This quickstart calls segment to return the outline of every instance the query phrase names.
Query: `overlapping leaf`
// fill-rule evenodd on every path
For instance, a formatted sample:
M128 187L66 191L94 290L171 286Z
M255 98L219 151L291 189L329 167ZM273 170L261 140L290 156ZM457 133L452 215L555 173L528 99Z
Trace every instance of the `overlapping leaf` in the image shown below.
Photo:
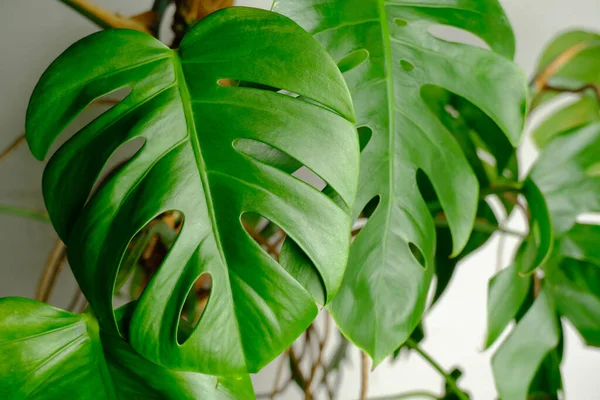
M485 344L486 349L494 343L517 314L523 303L530 289L531 282L531 278L520 276L521 267L519 263L515 263L500 271L490 282L488 292L488 301L487 308L488 312L487 333Z
M574 91L578 93L579 98L564 105L536 127L533 133L533 137L539 147L543 147L559 134L584 126L590 123L600 121L600 47L600 35L593 32L575 30L567 32L555 38L546 48L542 54L538 63L536 77L534 81L534 93L533 106L538 107L553 99L562 92Z
M131 399L180 400L185 399L246 400L255 398L249 377L239 378L220 378L194 373L169 370L152 363L140 356L125 340L112 334L101 334L96 320L91 314L76 315L29 299L19 298L2 298L0 302L0 398L14 400L38 398L48 400L72 399L101 400L126 400Z
M458 255L469 239L477 208L479 195L477 180L458 143L424 101L424 91L431 87L440 87L466 99L489 115L514 144L518 143L523 123L523 114L526 107L526 87L522 73L509 61L514 51L513 33L501 8L496 1L474 2L446 0L439 1L321 0L277 0L273 9L289 16L315 36L338 62L353 95L359 130L369 140L362 152L359 191L353 214L357 218L368 204L378 204L352 246L347 274L338 295L329 308L340 328L356 344L369 353L377 364L407 339L420 320L433 272L435 249L435 229L429 209L421 197L416 181L417 172L422 171L433 184L453 236L453 255ZM429 32L430 27L440 24L464 29L482 38L494 51L489 51L440 39Z
M572 132L565 132L555 138L543 149L530 174L532 180L537 184L547 203L556 236L560 236L570 230L574 225L578 216L587 212L600 212L600 137L600 123L595 123L578 129Z
M557 310L572 323L582 336L588 345L600 347L600 259L598 255L600 240L600 226L594 225L576 224L567 234L563 236L559 242L551 263L546 270L546 276L556 302Z
M496 384L501 398L515 400L526 400L529 392L529 388L540 366L550 352L558 346L560 341L560 323L556 314L552 298L546 291L542 291L533 304L492 358L492 367Z
M141 355L161 365L218 375L258 370L291 344L318 313L313 297L327 302L337 291L345 269L351 220L347 210L353 205L357 183L359 149L350 94L337 67L320 45L290 19L266 11L237 7L215 13L193 27L175 52L150 36L130 31L107 31L90 36L72 46L49 67L34 91L27 117L27 138L34 156L43 158L58 134L93 100L123 87L132 89L125 99L76 134L52 156L44 175L44 197L54 226L68 246L70 264L103 329L118 331L112 309L113 288L125 248L136 233L155 217L166 211L179 210L185 217L181 233L136 306L129 329L131 344ZM245 231L240 220L244 213L257 213L276 223L291 237L298 252L311 260L310 280L302 271L275 262ZM183 344L177 341L179 315L189 290L202 274L211 274L213 291L196 329ZM119 147L135 138L146 139L142 149L88 200L89 194L106 161ZM271 154L282 154L309 168L327 182L338 203L273 164Z

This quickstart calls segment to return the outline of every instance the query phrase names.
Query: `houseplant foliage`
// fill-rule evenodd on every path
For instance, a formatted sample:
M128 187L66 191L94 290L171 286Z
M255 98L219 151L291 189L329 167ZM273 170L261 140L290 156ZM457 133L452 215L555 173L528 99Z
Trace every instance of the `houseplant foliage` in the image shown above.
M407 339L420 321L434 269L435 247L435 227L431 212L417 185L418 171L426 175L437 197L438 209L444 216L452 233L452 257L460 254L469 239L479 204L479 183L459 143L436 113L435 102L448 91L467 100L486 114L500 129L512 145L518 144L524 121L527 93L525 80L519 69L509 61L514 52L514 37L504 13L496 1L475 2L459 6L450 1L445 7L401 1L334 1L330 2L277 0L273 9L289 16L315 36L338 62L349 85L357 111L357 128L371 138L362 150L359 192L353 215L357 219L368 204L377 201L376 209L369 211L369 220L352 245L347 273L340 292L329 308L340 329L378 364ZM427 29L440 24L463 29L481 37L493 51L448 42L431 34ZM397 303L399 307L389 308L390 301ZM512 106L498 109L498 103Z
M128 19L83 1L60 0L104 28L127 28L97 33L73 45L48 68L33 93L27 116L27 140L34 155L42 160L57 137L76 116L101 97L125 88L131 92L61 146L50 159L42 183L49 218L67 247L69 263L90 306L78 315L27 299L0 298L0 398L59 398L74 393L83 398L255 399L248 376L282 353L282 366L289 365L289 384L296 383L308 400L336 394L327 374L340 374L350 341L371 357L375 366L391 355L396 359L406 348L424 357L446 379L442 394L424 394L439 399L469 399L460 383L461 370L445 371L418 344L428 333L422 323L427 311L443 298L458 265L498 232L518 236L522 241L512 260L489 283L487 348L502 339L491 360L500 399L558 399L562 391L563 323L569 320L589 346L600 346L600 227L580 220L582 213L600 212L600 35L579 30L558 36L544 51L530 86L512 60L516 41L498 0L477 1L275 0L272 13L238 7L207 15L230 1L175 0L173 51L156 39L169 0L155 1L152 10ZM565 92L573 97L533 129L540 156L530 171L520 171L516 154L527 115L559 100ZM322 336L311 322L323 305L344 335L330 360L323 360L329 327ZM142 138L141 150L100 180L107 161L125 144ZM439 25L463 30L482 39L487 49L450 41ZM327 184L321 193L290 174L304 165ZM529 223L527 233L506 230L503 221L518 213ZM130 285L130 303L114 310L113 297ZM315 339L319 351L306 374L300 361L310 357ZM367 362L363 362L362 400L366 398ZM271 399L286 389L277 376ZM291 344L302 333L302 353Z
M232 7L209 16L189 31L175 52L147 34L119 29L97 33L73 45L48 68L34 91L27 114L27 139L33 154L42 159L57 136L93 100L124 87L132 89L130 95L69 139L53 156L45 171L43 184L48 213L59 235L68 247L70 265L104 333L123 338L145 358L166 368L220 375L255 372L285 349L311 322L318 310L314 300L324 303L337 292L345 268L351 223L347 210L353 205L358 177L358 143L351 100L340 71L318 43L291 20L268 11ZM180 212L186 219L177 239L158 272L135 305L125 331L120 328L111 303L120 263L129 242L151 219L171 209ZM251 212L260 214L277 223L295 242L284 247L313 261L315 271L298 271L294 265L278 264L255 243L242 226L242 215ZM212 277L211 297L200 322L192 332L182 335L179 323L182 306L195 280L206 273ZM320 175L335 192L335 201L281 169L272 155L285 154ZM138 136L146 140L141 150L107 180L89 200L91 190L108 159L119 147ZM276 87L303 96L296 97L278 92ZM234 37L240 45L230 48Z

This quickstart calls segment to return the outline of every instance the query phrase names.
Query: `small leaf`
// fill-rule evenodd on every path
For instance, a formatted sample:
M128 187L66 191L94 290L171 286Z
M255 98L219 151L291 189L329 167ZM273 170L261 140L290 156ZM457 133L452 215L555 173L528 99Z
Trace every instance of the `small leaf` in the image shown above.
M547 268L547 280L549 284L558 309L561 314L569 319L582 336L587 344L591 346L600 347L600 266L587 262L566 258L559 261L551 268Z
M531 284L531 278L522 277L520 274L520 265L516 262L502 270L492 278L489 284L487 310L488 314L487 325L487 334L485 342L485 348L489 347L494 343L517 314L527 295Z
M558 241L558 252L561 256L583 261L588 261L600 266L600 226L588 224L576 224L571 230Z
M536 183L545 198L551 217L553 227L557 237L567 232L575 225L577 217L581 214L589 212L600 212L600 176L588 173L589 169L598 163L598 154L600 154L600 123L595 123L581 128L575 131L561 134L554 139L543 149L530 174L531 179Z
M562 85L574 87L587 83L600 83L600 39L600 35L593 32L575 30L567 32L558 36L547 46L539 60L535 81L538 86L545 82L554 83L558 82ZM535 101L538 105L544 102Z
M46 400L79 399L123 400L136 399L161 400L199 399L246 400L255 398L249 377L237 378L221 378L195 373L180 372L166 369L144 359L124 340L117 336L100 334L97 322L91 314L76 315L33 300L22 298L2 298L0 302L0 390L0 398L13 400L38 398Z
M530 230L527 240L527 245L520 265L522 273L529 273L541 266L547 260L551 253L554 245L554 235L552 222L545 197L532 179L528 178L523 185L522 191L527 201L530 218L529 224Z
M596 95L586 95L558 110L553 112L549 117L536 126L533 131L532 136L536 144L539 148L543 148L555 138L561 134L566 132L575 130L591 123L600 122L600 101Z
M492 357L492 368L495 381L501 398L509 400L526 400L530 386L541 364L550 352L558 346L560 338L559 322L555 311L553 302L548 292L544 288L532 306Z

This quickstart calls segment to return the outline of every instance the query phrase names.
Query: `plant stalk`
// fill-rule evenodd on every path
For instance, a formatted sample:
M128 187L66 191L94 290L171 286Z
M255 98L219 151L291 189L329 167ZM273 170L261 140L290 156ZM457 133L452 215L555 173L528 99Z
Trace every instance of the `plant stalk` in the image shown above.
M88 0L59 0L63 3L88 19L103 29L117 28L130 29L139 31L150 34L152 33L148 27L141 22L131 18L125 17L97 5Z
M15 216L23 217L45 222L50 222L50 219L48 215L45 211L38 210L34 210L18 207L4 205L0 205L0 214L5 214Z
M51 295L53 287L56 283L59 274L66 259L66 248L62 241L58 239L49 257L43 272L36 294L36 300L44 302L48 301Z
M0 153L0 162L7 158L8 156L22 144L24 143L26 138L25 134L22 134L9 145L6 149L1 152Z
M367 400L368 385L369 381L369 358L365 352L361 352L361 357L362 361L361 366L361 393L360 400Z
M399 400L408 399L413 400L417 398L424 398L436 400L440 397L432 393L424 391L415 391L413 392L407 392L394 395L379 397L370 398L367 400Z
M460 400L469 400L467 396L459 389L454 378L449 374L428 354L419 347L418 343L413 340L414 339L409 338L406 343L407 346L417 352L422 357L436 370L443 376L450 389L453 391Z

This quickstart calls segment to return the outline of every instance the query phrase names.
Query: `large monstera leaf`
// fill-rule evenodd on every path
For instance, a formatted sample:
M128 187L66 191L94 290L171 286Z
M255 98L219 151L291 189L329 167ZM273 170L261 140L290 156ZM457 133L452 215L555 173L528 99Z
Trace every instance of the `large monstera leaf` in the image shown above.
M287 347L310 323L319 311L313 298L329 301L337 291L346 267L351 221L348 211L353 205L357 185L359 149L350 94L334 62L317 42L290 19L267 11L239 7L216 12L195 26L184 38L179 50L171 50L150 36L131 31L109 31L95 34L73 45L50 66L35 89L27 115L27 137L33 154L41 159L67 124L95 99L124 87L132 90L125 99L78 132L53 155L44 174L44 197L54 226L67 245L70 264L103 329L118 331L112 307L114 284L123 255L131 239L151 220L165 211L178 210L186 217L179 236L138 302L129 326L129 339L134 348L147 359L167 367L216 375L257 371ZM257 213L276 223L294 240L294 249L312 260L311 272L275 262L245 231L240 220L245 213ZM197 278L207 273L212 277L211 297L197 326L184 343L177 343L178 321L185 299ZM122 145L136 138L145 138L144 146L89 199L90 193L107 160ZM337 193L334 200L281 169L274 163L282 154L315 171Z
M478 205L479 189L477 179L457 141L425 102L424 93L433 87L440 87L467 100L488 115L515 145L519 142L526 105L526 83L522 73L510 60L514 51L514 37L506 17L497 1L451 0L392 1L374 0L275 0L274 10L289 16L310 32L338 62L351 91L357 114L357 125L363 144L359 188L353 216L358 218L367 205L377 203L377 208L368 207L369 220L353 243L346 275L339 293L329 308L342 331L357 345L371 355L377 364L407 339L418 323L424 309L433 271L435 251L435 227L429 208L421 197L416 177L418 171L424 172L434 187L453 238L452 255L458 255L469 239ZM433 25L447 25L466 30L480 37L491 47L492 51L443 40L428 32Z
M67 398L93 400L159 399L185 399L246 400L255 398L249 377L237 378L221 378L189 372L181 372L165 369L143 358L123 339L113 334L100 333L98 324L94 316L88 313L81 315L73 314L33 300L21 298L2 298L0 304L0 397L13 400L30 399L58 400ZM120 321L126 318L126 308L118 311Z

